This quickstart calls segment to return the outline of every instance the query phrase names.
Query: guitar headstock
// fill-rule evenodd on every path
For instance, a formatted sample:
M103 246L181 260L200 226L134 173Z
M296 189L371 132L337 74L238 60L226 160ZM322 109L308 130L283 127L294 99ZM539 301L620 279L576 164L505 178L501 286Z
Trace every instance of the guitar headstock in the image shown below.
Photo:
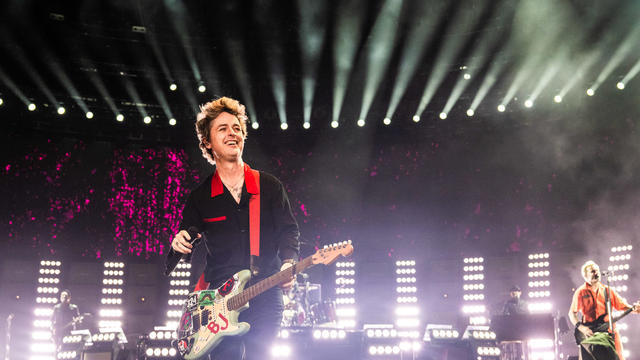
M354 250L351 240L329 245L327 245L322 249L317 250L316 252L312 257L312 264L321 264L328 265L336 261L338 257L343 256L348 256L352 254Z

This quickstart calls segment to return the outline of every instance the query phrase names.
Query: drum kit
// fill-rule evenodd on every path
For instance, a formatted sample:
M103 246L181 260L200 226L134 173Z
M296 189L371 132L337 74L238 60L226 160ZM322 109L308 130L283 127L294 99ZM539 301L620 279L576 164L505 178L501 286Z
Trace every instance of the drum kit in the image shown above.
M330 300L322 300L321 293L321 285L308 282L308 275L301 273L297 277L291 290L283 295L284 310L283 313L282 327L302 327L333 323L337 322L335 307L335 302Z

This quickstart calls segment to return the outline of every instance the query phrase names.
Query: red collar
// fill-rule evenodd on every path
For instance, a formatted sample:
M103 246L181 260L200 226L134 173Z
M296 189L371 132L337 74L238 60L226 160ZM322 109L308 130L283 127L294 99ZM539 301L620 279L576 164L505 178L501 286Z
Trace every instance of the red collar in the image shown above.
M252 170L245 162L244 167L245 184L248 193L253 194L259 194L259 188L253 173L251 172L255 170ZM224 192L224 186L216 170L212 178L211 185L211 198L220 195Z

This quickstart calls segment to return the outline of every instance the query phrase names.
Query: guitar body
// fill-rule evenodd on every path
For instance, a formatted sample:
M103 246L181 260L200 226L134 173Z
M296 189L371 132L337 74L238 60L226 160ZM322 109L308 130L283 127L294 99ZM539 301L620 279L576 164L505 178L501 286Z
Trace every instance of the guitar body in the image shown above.
M604 315L590 323L583 324L588 327L592 330L594 334L599 332L604 333L608 332L609 324L603 320ZM587 337L576 327L574 331L575 340L577 345L580 345Z
M251 278L251 271L243 270L235 274L221 286L214 290L197 291L189 294L183 308L182 316L177 329L178 338L177 347L182 357L187 360L195 360L206 358L213 349L227 336L243 335L249 331L250 325L245 322L238 322L239 313L249 308L249 301L265 291L288 281L301 271L316 264L323 264L327 265L335 261L338 257L352 255L353 247L349 241L319 249L316 253L287 268L262 280L245 290L244 288Z
M241 292L251 277L250 270L241 270L217 289L199 291L189 294L183 308L183 313L178 328L178 350L185 360L195 360L204 358L227 336L233 336L242 335L249 331L250 325L245 322L238 322L239 313L249 307L248 303L236 310L230 310L227 305L228 299Z
M588 327L595 333L603 333L608 332L609 327L609 323L604 320L607 314L603 314L591 323L584 323L584 325ZM574 335L577 345L580 345L587 337L581 332L576 327L574 331ZM634 306L624 311L622 314L612 318L612 322L614 323L620 320L635 310L636 306Z

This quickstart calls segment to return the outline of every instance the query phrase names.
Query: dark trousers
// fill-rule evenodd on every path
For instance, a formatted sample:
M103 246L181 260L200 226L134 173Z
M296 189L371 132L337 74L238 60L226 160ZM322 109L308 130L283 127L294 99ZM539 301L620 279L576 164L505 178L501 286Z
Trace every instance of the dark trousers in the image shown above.
M256 297L249 302L249 308L241 313L238 321L247 322L251 325L250 331L241 336L235 336L225 337L219 345L210 353L210 360L252 360L268 358L271 351L271 346L275 340L281 324L283 308L282 290L277 286Z

